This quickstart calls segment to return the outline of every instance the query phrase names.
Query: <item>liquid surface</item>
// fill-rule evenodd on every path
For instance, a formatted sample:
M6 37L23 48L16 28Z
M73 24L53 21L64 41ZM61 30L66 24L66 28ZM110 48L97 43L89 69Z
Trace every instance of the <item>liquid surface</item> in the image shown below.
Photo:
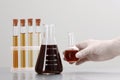
M77 50L66 50L64 54L65 59L67 60L65 61L72 62L77 61L79 59L75 57L75 54L79 51Z
M40 51L38 57L35 68L35 70L38 74L49 73L53 73L57 74L61 73L63 69L61 60L57 46L58 45L41 45Z

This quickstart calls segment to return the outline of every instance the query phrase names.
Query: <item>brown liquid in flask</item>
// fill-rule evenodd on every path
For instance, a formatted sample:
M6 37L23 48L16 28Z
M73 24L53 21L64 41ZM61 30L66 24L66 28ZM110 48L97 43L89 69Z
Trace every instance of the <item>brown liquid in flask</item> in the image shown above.
M66 61L71 62L77 61L79 58L75 58L77 57L75 56L78 51L79 50L66 50L65 49L64 56L66 60Z
M80 50L78 48L74 46L74 34L73 33L69 33L69 49L65 50L64 53L64 57L66 61L70 62L74 62L78 60L80 58L76 58L75 54L76 56L76 53Z
M57 45L54 37L54 32L52 31L53 27L49 26L46 25L45 27L45 31L46 30L44 34L42 43L38 57L35 68L35 71L39 74L43 74L47 73L52 74L57 74L61 73L63 69L61 60Z

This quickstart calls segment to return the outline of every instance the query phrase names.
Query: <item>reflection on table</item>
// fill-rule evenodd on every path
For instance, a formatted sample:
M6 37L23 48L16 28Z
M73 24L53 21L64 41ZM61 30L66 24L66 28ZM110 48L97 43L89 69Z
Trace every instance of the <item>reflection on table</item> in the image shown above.
M119 77L120 73L120 72L64 72L60 74L45 75L43 74L44 75L39 75L34 72L15 72L13 73L12 74L12 80L120 80L120 75Z
M42 74L44 75L39 75L34 72L13 72L12 75L12 80L62 80L62 74L56 74L46 75Z

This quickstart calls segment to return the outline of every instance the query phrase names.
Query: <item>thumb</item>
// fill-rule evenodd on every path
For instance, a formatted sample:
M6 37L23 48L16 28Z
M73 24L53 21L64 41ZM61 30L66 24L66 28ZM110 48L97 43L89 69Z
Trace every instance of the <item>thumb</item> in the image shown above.
M86 57L90 52L88 48L86 48L82 50L78 52L77 52L75 56L80 59L86 58Z
M82 58L84 59L79 59L76 63L76 65L78 65L86 62L89 61L87 58Z

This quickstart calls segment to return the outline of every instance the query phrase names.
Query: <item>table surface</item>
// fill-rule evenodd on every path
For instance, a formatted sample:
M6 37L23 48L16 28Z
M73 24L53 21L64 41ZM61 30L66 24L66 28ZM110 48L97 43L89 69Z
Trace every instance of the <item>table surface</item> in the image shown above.
M54 74L50 75L39 75L34 72L34 70L32 71L27 70L29 71L19 71L11 72L10 68L0 68L0 80L120 80L120 72L115 72L117 71L111 72L107 72L103 71L105 72L99 71L75 71L70 69L62 72L61 74L53 75Z

